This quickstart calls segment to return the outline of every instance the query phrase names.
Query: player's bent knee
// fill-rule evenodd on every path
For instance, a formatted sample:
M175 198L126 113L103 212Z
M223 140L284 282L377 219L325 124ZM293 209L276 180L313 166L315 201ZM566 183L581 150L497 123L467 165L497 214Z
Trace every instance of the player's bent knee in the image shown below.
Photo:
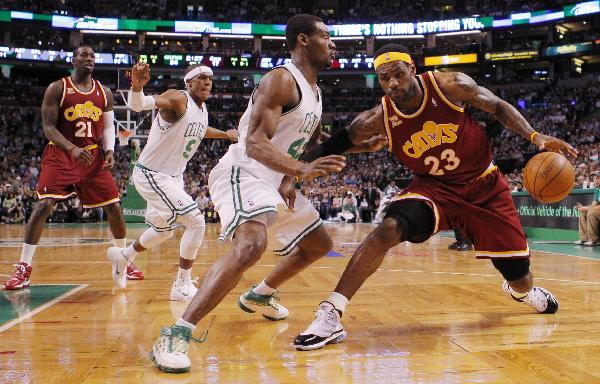
M267 239L258 238L256 239L252 239L252 241L245 241L236 243L234 247L234 251L239 264L243 269L247 269L253 265L259 260L266 249L267 245Z
M435 228L435 218L433 208L426 202L422 200L410 199L393 201L389 206L385 218L395 220L397 224L398 230L401 234L401 241L408 241L414 243L420 243L425 241L433 235Z
M203 215L200 211L195 211L195 213L187 214L179 217L177 220L187 228L194 228L198 229L201 227L205 227L205 219Z
M519 280L523 278L529 274L530 260L528 257L523 259L491 259L494 266L502 275L506 281L515 281Z
M391 218L385 218L382 223L377 226L373 232L373 239L379 246L379 244L387 248L390 248L400 243L402 239L401 235L402 235L400 227L398 221Z

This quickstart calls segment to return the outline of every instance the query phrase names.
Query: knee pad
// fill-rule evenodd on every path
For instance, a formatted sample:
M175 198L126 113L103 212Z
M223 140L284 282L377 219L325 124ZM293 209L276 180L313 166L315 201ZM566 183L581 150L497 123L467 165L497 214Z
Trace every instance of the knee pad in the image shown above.
M412 199L405 199L403 200L397 200L390 203L386 213L385 218L392 218L396 220L402 229L403 236L401 241L408 241L414 243L422 243L431 237L435 228L435 217L432 208L424 201Z
M154 247L170 239L173 235L173 230L163 231L159 232L152 228L149 228L143 232L139 239L139 242L142 247L149 249Z
M506 281L513 281L518 280L524 277L529 273L530 259L528 258L524 258L522 259L491 259L494 266L502 275Z
M189 260L193 260L196 258L198 249L201 245L204 236L205 228L205 223L204 216L198 211L188 215L181 216L179 220L186 228L180 242L180 256L185 259Z
M195 210L189 213L178 217L177 221L187 228L196 228L205 227L205 219L203 214L199 210Z

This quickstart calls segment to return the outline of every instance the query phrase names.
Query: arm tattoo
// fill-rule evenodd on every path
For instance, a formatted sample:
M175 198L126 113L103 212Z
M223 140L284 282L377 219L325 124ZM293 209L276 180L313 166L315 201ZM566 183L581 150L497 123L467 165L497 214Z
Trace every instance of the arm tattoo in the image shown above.
M521 113L518 112L514 106L503 100L500 100L495 114L494 115L506 128L528 140L529 140L531 135L534 131L531 126Z
M466 79L458 76L455 81L458 85L471 99L466 101L474 107L487 112L491 114L509 130L519 135L528 140L533 130L525 118L509 103L499 98L486 88L479 86L470 78Z

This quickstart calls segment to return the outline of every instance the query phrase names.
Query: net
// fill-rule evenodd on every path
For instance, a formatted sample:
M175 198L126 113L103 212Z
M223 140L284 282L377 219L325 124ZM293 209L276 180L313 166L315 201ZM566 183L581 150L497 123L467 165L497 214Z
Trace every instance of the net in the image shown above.
M129 140L133 135L134 134L133 130L118 129L117 136L119 140L119 145L122 146L127 146L129 142Z

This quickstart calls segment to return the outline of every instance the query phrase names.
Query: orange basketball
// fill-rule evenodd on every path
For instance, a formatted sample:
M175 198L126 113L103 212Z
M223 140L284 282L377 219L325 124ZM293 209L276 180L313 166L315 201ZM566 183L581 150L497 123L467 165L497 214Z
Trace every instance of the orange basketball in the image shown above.
M560 201L566 197L571 191L575 182L575 173L574 168L567 158L560 154L553 152L542 152L531 158L526 165L523 174L524 186L534 199L544 203L552 203Z

